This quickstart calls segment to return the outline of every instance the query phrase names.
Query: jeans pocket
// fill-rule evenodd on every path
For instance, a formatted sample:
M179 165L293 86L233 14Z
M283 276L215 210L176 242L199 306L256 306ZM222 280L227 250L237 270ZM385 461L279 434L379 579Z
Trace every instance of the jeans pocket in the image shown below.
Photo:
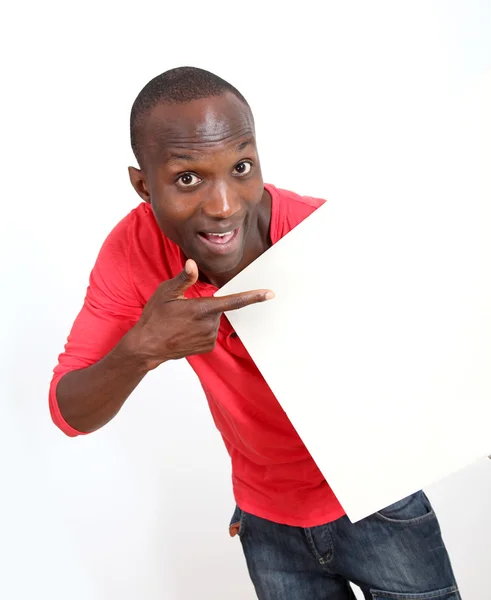
M232 536L236 534L240 537L243 535L245 522L245 513L240 509L238 505L236 505L234 512L230 521L229 527L230 535Z
M429 499L422 490L391 505L376 513L375 516L383 521L393 523L391 524L410 525L420 523L421 521L436 517Z
M408 593L410 594L388 592L377 590L370 590L373 600L461 600L461 597L457 587L451 587L431 592L423 593Z

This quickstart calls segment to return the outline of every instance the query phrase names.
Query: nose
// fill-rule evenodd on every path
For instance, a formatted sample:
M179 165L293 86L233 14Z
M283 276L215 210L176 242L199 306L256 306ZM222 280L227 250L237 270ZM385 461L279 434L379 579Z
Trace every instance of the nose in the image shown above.
M209 190L205 201L202 206L202 210L206 217L218 220L221 220L229 218L240 210L240 201L235 191L232 190L231 187L224 184L214 186L214 188Z

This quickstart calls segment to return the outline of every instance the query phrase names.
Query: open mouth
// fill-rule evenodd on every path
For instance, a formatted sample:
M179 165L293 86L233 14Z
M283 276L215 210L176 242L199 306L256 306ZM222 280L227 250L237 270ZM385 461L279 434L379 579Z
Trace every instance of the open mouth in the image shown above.
M240 229L240 226L232 230L225 232L199 232L198 235L199 239L205 243L207 247L216 252L230 252L235 250L237 240Z
M208 233L200 232L199 235L208 241L215 244L225 244L231 240L239 229L236 229L231 231L223 233Z

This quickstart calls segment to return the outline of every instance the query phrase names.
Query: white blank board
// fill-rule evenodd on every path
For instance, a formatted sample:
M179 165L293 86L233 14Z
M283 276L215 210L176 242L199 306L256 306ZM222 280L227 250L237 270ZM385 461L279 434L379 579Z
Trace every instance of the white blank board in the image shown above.
M383 114L378 114L377 136L372 122L349 123L359 134L349 162L323 176L327 202L219 291L217 296L261 287L275 290L275 300L226 314L352 521L357 521L491 453L491 163L489 113L491 102L489 79L485 79L447 103L415 107L405 126L403 117L384 128ZM326 155L336 154L326 141Z

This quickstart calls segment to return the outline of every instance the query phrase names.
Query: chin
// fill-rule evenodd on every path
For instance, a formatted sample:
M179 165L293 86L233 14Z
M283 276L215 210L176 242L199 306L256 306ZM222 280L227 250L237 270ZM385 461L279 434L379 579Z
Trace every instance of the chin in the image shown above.
M197 263L200 270L216 275L222 275L236 270L241 262L242 254L231 257L220 257L206 260L196 260Z

